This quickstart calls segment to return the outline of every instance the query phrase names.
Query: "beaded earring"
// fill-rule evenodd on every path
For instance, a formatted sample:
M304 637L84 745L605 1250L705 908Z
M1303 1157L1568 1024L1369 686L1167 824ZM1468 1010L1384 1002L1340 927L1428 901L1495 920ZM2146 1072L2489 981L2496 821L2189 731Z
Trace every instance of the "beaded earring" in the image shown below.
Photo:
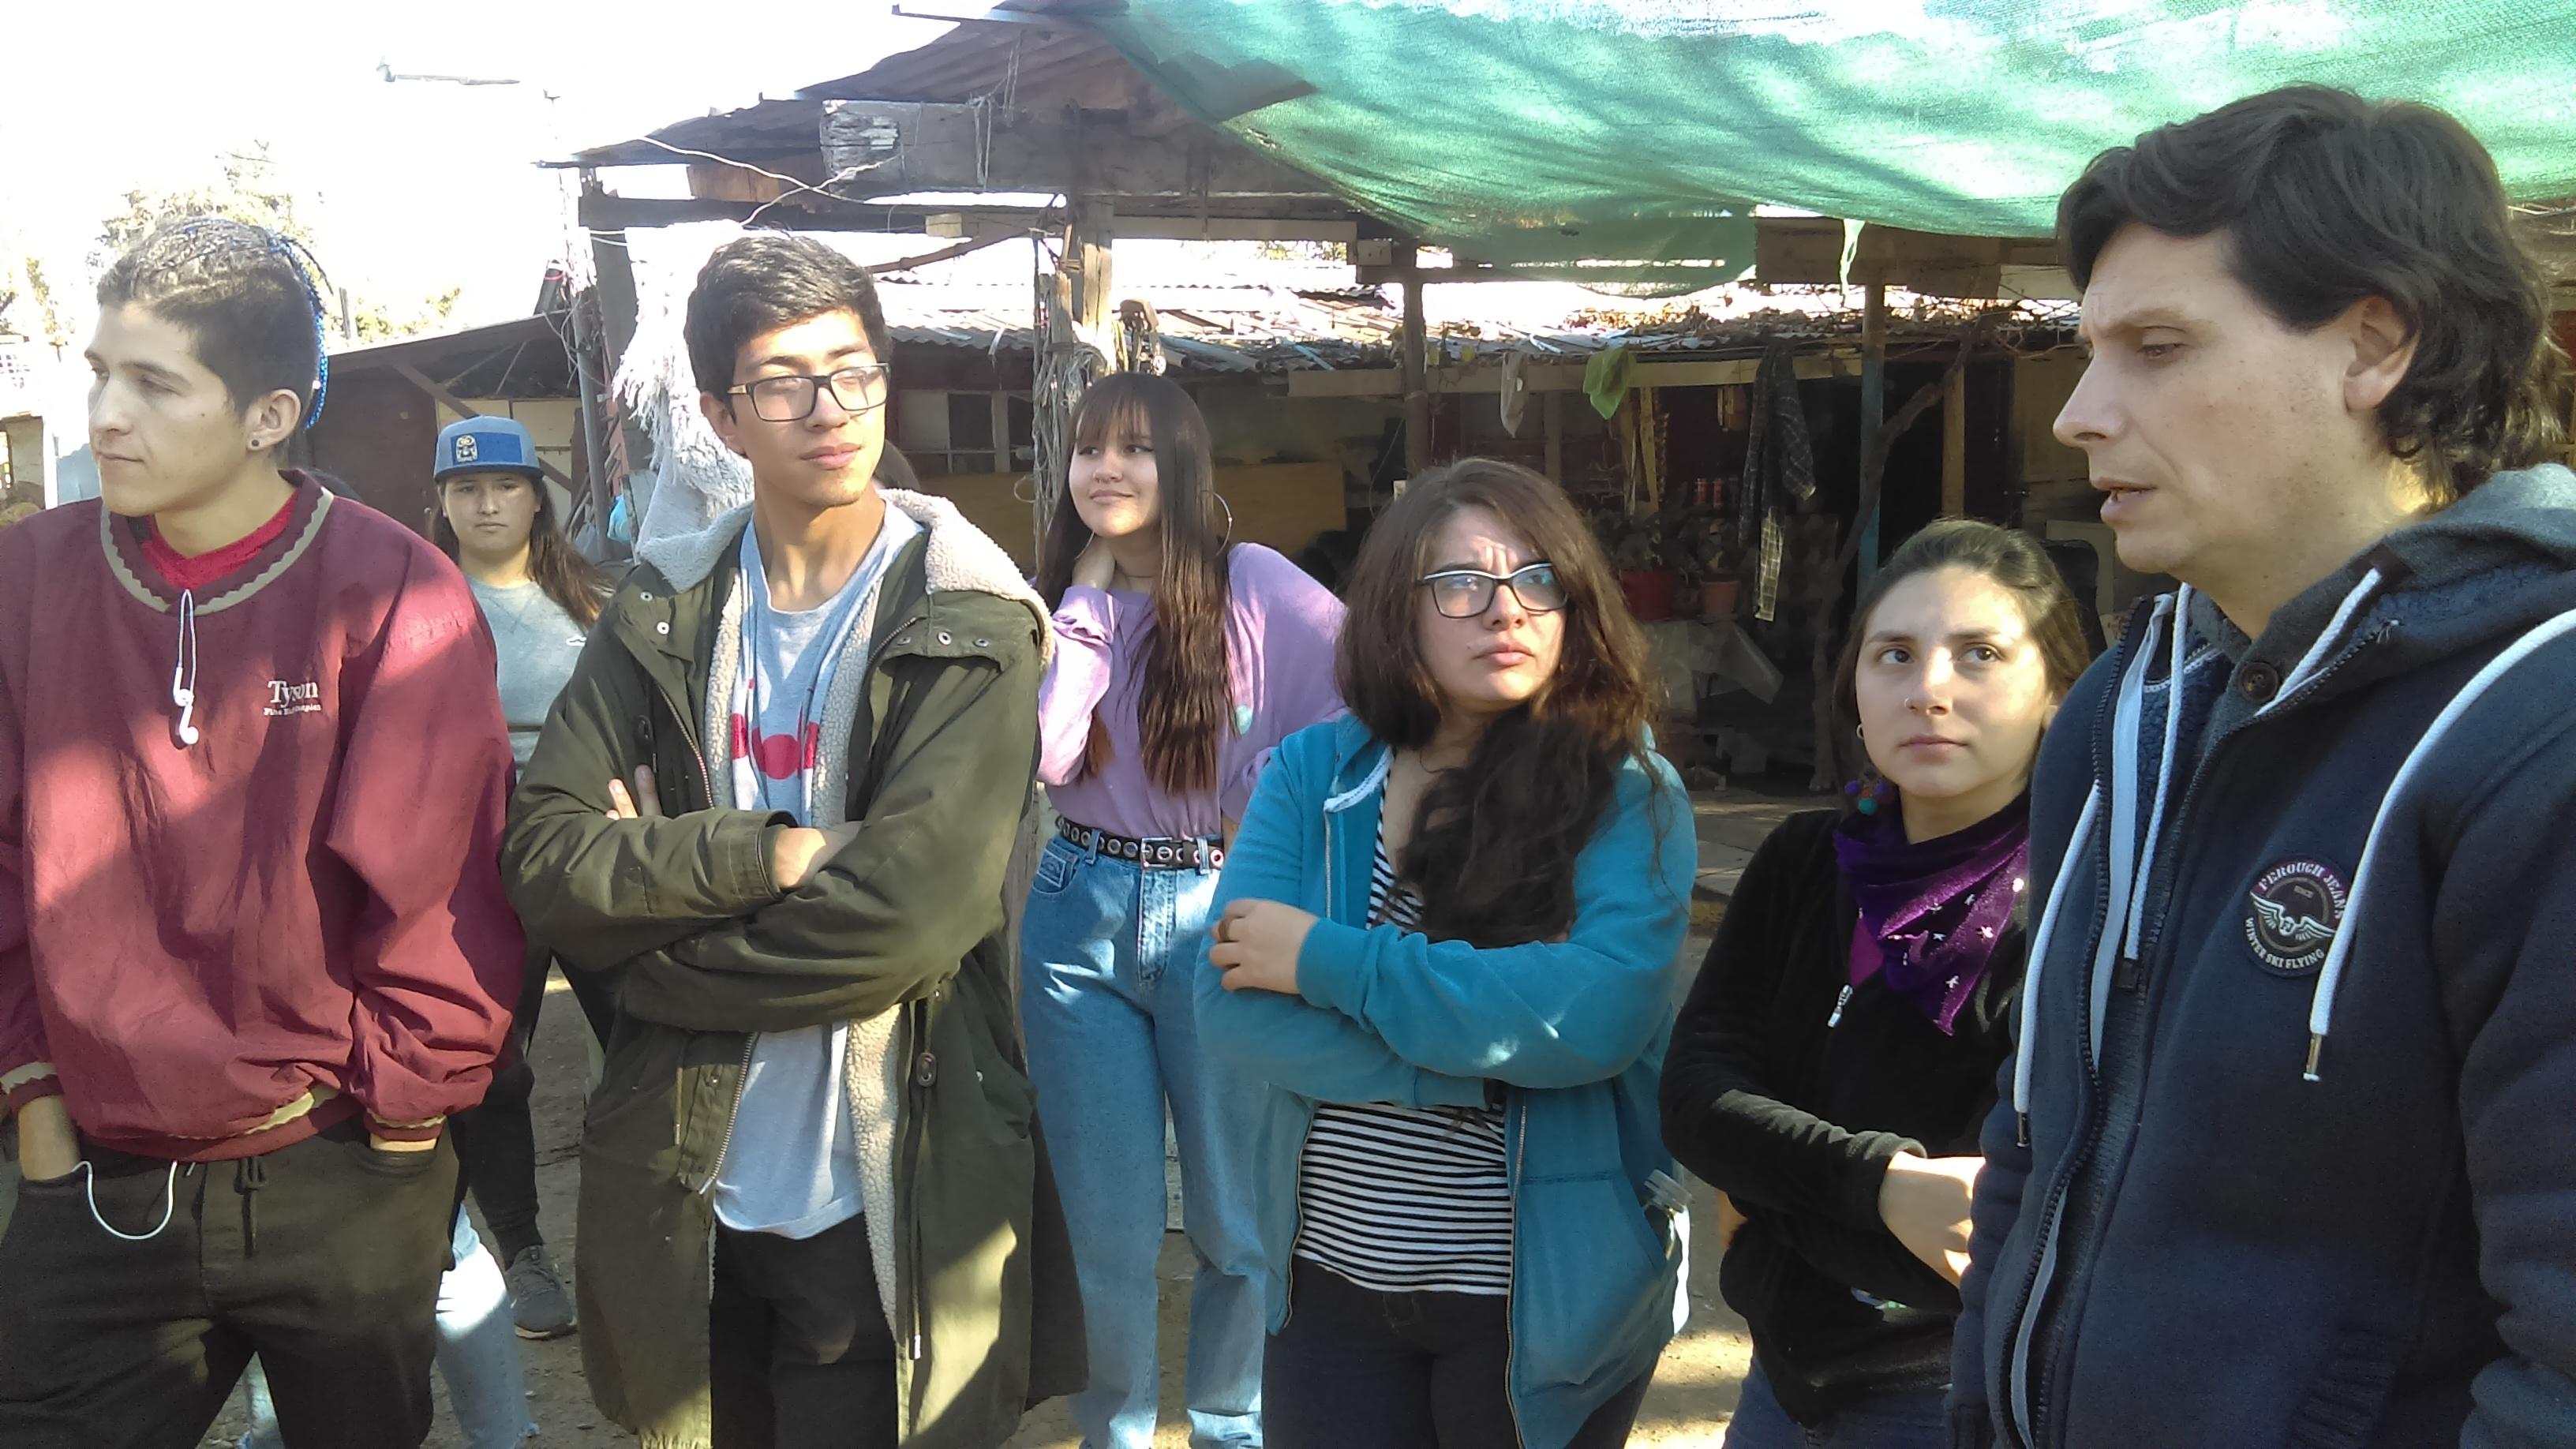
M1892 784L1883 780L1855 780L1845 784L1844 793L1853 801L1853 808L1862 815L1874 815L1882 803L1894 800L1896 790Z

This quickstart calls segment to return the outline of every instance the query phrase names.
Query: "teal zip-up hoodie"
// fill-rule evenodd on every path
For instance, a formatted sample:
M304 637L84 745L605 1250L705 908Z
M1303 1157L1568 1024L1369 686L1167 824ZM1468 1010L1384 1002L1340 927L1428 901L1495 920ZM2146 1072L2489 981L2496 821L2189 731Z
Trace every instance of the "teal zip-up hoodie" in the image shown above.
M1508 1390L1525 1449L1563 1449L1597 1406L1649 1370L1673 1332L1688 1229L1678 1199L1649 1185L1650 1174L1677 1172L1661 1140L1658 1096L1698 850L1688 796L1660 756L1622 767L1611 806L1575 866L1576 919L1566 941L1486 949L1365 922L1388 748L1347 716L1290 736L1260 780L1219 884L1217 909L1236 899L1276 900L1318 916L1298 959L1299 995L1225 991L1218 971L1201 961L1195 987L1205 1049L1270 1084L1258 1130L1260 1223L1273 1332L1286 1323L1302 1148L1318 1101L1483 1107L1494 1082L1505 1104L1514 1233Z

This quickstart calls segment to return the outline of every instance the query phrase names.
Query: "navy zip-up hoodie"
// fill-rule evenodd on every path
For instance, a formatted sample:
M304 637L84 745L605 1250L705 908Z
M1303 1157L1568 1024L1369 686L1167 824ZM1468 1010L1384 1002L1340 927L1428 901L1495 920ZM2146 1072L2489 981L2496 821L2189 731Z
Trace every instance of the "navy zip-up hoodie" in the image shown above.
M2555 466L2498 475L2444 512L2398 532L2292 602L2249 644L2185 592L2150 602L2068 698L2034 778L2032 878L2050 884L2032 944L2018 1050L1989 1123L1954 1368L1952 1443L2038 1449L2261 1445L2311 1449L2576 1446L2576 708L2576 475Z

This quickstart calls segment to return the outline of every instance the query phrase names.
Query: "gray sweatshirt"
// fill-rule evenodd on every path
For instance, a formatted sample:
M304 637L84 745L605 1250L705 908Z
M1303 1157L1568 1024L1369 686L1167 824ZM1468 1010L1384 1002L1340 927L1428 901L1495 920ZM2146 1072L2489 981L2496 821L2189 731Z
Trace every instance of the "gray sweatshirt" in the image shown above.
M494 637L498 654L498 689L509 730L514 761L523 768L532 753L553 702L570 677L586 640L584 629L534 582L498 588L468 578L469 583Z

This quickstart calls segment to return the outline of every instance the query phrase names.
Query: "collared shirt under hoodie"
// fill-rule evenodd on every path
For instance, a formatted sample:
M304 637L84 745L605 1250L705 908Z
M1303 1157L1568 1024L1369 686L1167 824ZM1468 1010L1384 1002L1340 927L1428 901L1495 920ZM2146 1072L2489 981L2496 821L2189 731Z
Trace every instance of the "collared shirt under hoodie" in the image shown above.
M2384 1449L2425 1444L2576 1443L2576 1285L2566 1271L2576 1151L2562 1108L2576 1096L2576 980L2564 963L2576 890L2576 722L2564 703L2576 660L2576 476L2553 465L2495 476L2449 508L2395 532L2276 612L2247 643L2191 596L2142 604L2121 647L2071 692L2035 775L2032 884L2048 888L2033 946L2010 1098L1989 1120L1954 1376L1953 1443L2087 1449L2104 1444L2269 1443ZM2162 705L2178 657L2185 706Z
M729 1144L715 1188L717 1216L727 1227L802 1240L863 1212L859 1147L841 1074L851 1027L844 1023L762 1033L754 1039ZM770 599L754 526L743 530L739 562L746 592L743 659L750 663L736 692L751 708L735 713L731 765L743 805L789 814L801 825L812 818L810 791L821 741L824 706L838 668L864 664L847 656L854 644L863 651L885 567L920 529L907 515L889 506L875 542L834 598L808 611L777 611Z
M495 868L510 773L488 632L456 567L416 534L300 472L287 474L294 491L284 524L221 577L176 589L147 558L148 522L109 514L96 500L48 511L0 534L0 1085L13 1105L57 1091L90 1139L132 1153L204 1162L267 1153L362 1110L379 1135L432 1138L446 1115L480 1101L519 986L524 949Z

